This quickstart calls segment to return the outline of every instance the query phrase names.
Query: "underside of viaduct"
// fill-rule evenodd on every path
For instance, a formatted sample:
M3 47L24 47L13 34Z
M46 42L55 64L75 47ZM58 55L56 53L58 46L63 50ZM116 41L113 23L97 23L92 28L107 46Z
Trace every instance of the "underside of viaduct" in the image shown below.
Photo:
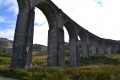
M15 34L14 39L13 48L13 52L11 62L11 67L14 68L28 68L32 66L32 52L33 40L34 22L35 13L34 12L35 7L39 8L43 13L46 17L48 21L49 25L48 36L48 46L47 65L50 66L56 66L65 67L65 58L64 39L64 32L63 28L64 26L67 30L69 35L69 65L72 66L79 66L80 64L80 60L79 43L78 36L81 40L82 52L82 56L89 59L90 57L90 52L91 50L91 54L108 54L117 53L119 46L120 45L116 42L118 41L104 39L97 36L86 30L79 25L75 22L69 17L52 2L53 1L47 0L17 0L19 8L19 13L17 19Z

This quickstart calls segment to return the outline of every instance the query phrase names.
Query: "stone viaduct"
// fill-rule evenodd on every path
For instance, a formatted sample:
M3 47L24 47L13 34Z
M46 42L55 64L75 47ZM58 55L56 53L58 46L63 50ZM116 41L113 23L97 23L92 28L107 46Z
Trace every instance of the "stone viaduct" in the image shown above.
M47 65L50 66L56 66L65 67L65 61L64 36L64 32L63 27L65 26L69 34L69 60L69 66L79 66L80 64L80 59L79 44L78 37L80 37L82 44L82 56L85 58L90 58L90 52L91 50L91 54L108 54L117 53L117 51L119 47L119 45L117 41L105 39L99 37L86 30L79 25L69 17L52 2L53 1L47 0L17 0L19 8L19 14L18 14L16 26L14 39L13 46L13 52L11 60L11 67L14 68L28 68L32 66L32 52L33 40L34 22L35 13L34 11L35 7L39 8L44 14L45 15L47 19L49 24L48 37L48 46Z

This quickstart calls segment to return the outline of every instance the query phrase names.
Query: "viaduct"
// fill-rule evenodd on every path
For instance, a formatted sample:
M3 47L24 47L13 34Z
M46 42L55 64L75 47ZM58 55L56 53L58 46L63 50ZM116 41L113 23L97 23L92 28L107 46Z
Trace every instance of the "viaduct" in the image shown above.
M80 59L79 44L78 37L80 37L82 44L82 57L90 59L90 50L88 49L91 49L91 54L110 54L117 53L119 47L119 43L117 41L105 39L99 37L86 30L79 25L69 17L61 10L50 0L17 0L19 8L19 14L18 14L16 26L14 39L13 46L13 52L11 60L11 65L9 65L13 68L28 68L32 66L32 52L33 40L34 22L35 13L34 11L35 7L39 8L44 14L45 15L47 19L49 24L48 37L48 49L47 62L47 66L51 67L52 66L56 66L65 67L65 58L64 39L64 32L63 27L65 26L69 34L69 66L79 66L80 64Z

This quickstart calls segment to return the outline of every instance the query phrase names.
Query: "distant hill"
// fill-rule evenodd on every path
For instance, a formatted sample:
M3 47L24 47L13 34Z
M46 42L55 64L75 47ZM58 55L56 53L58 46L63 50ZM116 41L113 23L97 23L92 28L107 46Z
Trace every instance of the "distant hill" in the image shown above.
M0 38L0 51L5 52L11 52L12 50L13 41L9 40L5 38Z
M3 53L10 52L11 54L12 50L13 41L9 40L5 38L0 38L0 51L5 52ZM35 44L33 46L33 52L46 52L47 51L47 47L43 45Z
M47 52L47 46L42 45L38 44L33 44L33 52Z
M10 52L11 54L12 50L13 41L9 40L5 38L0 38L0 51L5 52L3 53L8 52ZM45 53L47 52L47 46L42 45L38 44L33 44L33 52L36 53L42 53L40 52ZM65 42L65 50L68 50L69 49L69 45L68 42ZM81 44L81 43L80 42L80 44ZM80 45L80 47L81 47L81 46Z

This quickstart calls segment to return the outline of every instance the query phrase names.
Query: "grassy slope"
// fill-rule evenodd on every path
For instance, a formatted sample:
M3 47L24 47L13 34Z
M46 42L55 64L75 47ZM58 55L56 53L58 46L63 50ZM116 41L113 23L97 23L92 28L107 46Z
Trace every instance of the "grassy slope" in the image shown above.
M39 65L44 67L39 67L30 69L13 69L9 68L10 60L10 58L6 57L0 57L0 75L3 76L15 78L23 80L55 80L120 80L120 54L115 54L113 55L95 55L91 56L91 59L85 59L81 58L81 66L79 67L68 67L64 68L54 67L45 67L46 66L47 58L44 54L44 56L33 56L33 66ZM67 65L69 61L68 60L68 55L66 55L66 63Z
M12 52L12 49L13 41L9 40L5 38L0 38L0 51L4 52L3 51L6 50L6 52ZM34 44L33 47L33 54L41 55L45 54L47 51L47 47L43 45L38 44ZM69 46L68 48L68 43L66 41L65 46L65 50L68 50ZM43 54L41 54L42 52ZM3 49L4 47L4 50Z
M5 38L0 38L0 48L12 48L12 41L9 40Z
M5 38L0 38L0 51L5 52L12 52L12 49L13 41L9 40ZM36 44L34 44L33 47L33 53L38 53L45 52L46 54L47 48L47 47L42 45ZM3 51L3 49L4 49L4 50Z
M11 52L12 50L12 41L9 40L5 38L0 38L0 51L5 52Z

